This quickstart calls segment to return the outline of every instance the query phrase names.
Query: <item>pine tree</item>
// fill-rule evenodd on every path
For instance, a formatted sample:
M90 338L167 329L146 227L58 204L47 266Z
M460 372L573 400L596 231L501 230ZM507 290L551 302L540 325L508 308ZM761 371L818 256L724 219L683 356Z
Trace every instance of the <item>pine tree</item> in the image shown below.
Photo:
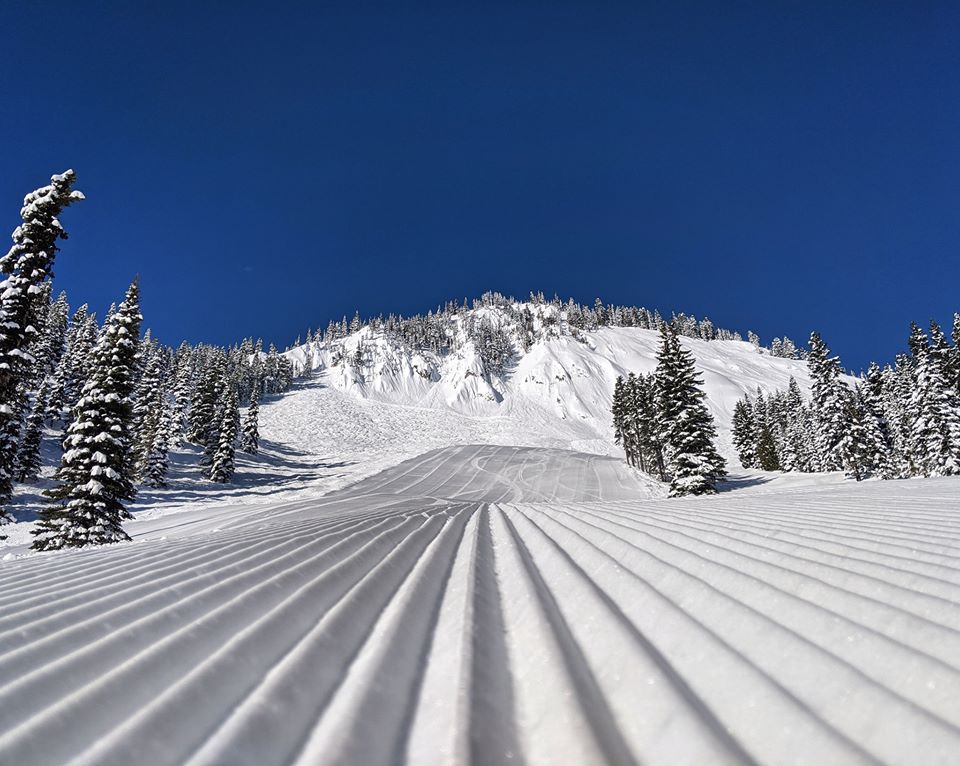
M868 473L871 462L870 446L867 442L867 430L865 426L865 412L858 399L856 392L852 392L845 388L843 401L845 417L847 425L840 443L840 452L842 456L844 469L848 476L853 478L857 481L861 481Z
M46 307L43 313L42 326L39 330L35 346L30 350L36 361L31 382L32 387L38 387L44 379L53 374L65 349L69 312L69 307L65 293L61 292L56 301L46 300ZM49 293L53 283L47 281L44 285L44 293Z
M254 391L248 407L242 430L241 445L242 451L249 454L257 454L259 446L258 413L259 413L259 397L258 392Z
M41 446L44 428L44 415L49 386L45 379L37 393L31 413L26 423L17 458L16 480L20 482L33 482L38 478L41 466Z
M223 379L225 375L225 359L223 355L215 351L206 362L206 367L201 373L200 381L193 395L193 399L189 415L189 429L187 437L188 441L206 448L216 444L217 409L221 394Z
M814 470L812 463L813 441L809 424L809 411L805 406L799 386L792 375L789 380L785 403L785 417L782 454L780 458L781 466L784 471L808 472Z
M153 448L157 431L164 417L164 395L162 382L165 366L165 354L159 349L151 348L149 340L145 337L140 347L147 347L143 350L141 363L147 365L138 382L134 402L132 431L135 436L135 444L130 453L136 476L142 479L147 462L147 457Z
M883 408L890 431L892 444L891 461L895 478L901 478L919 474L912 448L912 437L913 417L912 394L914 386L914 373L912 357L905 354L898 354L893 367L887 366L881 373L883 384Z
M187 432L187 414L190 410L191 398L193 387L193 351L187 343L183 341L174 356L173 410L170 427L170 439L177 442Z
M807 360L813 382L812 395L817 427L818 455L822 470L829 471L855 469L858 462L851 451L853 445L849 436L853 428L848 391L840 378L841 370L838 358L829 355L829 350L818 333L812 332L810 339L810 347Z
M227 392L219 425L217 447L212 460L209 475L210 480L219 483L227 483L231 481L235 470L235 443L238 431L237 426L237 415L238 405L236 392L231 388Z
M956 393L960 397L960 312L954 314L951 335L953 343L951 373L949 377L949 382L951 382Z
M756 465L756 437L751 404L748 397L736 402L732 418L732 437L734 446L737 451L739 459L743 468L750 469Z
M60 485L46 494L57 502L41 511L32 548L46 550L110 543L129 539L122 527L122 521L132 517L123 504L136 496L128 467L127 452L129 448L135 368L141 318L139 307L139 288L136 280L127 291L124 301L106 323L94 350L91 374L77 403L64 445L65 449L57 476Z
M915 361L915 385L911 399L912 428L911 433L911 452L916 468L922 476L944 476L960 474L960 406L946 378L945 361L942 347L930 346L927 337L919 327L913 325L910 342Z
M863 424L863 445L868 469L874 474L885 479L895 478L897 474L893 460L893 441L883 404L883 381L880 369L876 363L871 363L862 384L857 390L858 406L861 411L861 420Z
M0 261L0 273L6 275L0 285L0 507L10 498L27 385L33 373L32 367L35 361L29 349L34 344L42 310L38 296L44 295L42 285L51 275L59 240L68 236L57 218L64 208L84 198L81 193L72 189L75 179L73 170L51 177L51 184L28 194L20 212L23 223L12 232L13 246ZM9 519L0 509L0 525Z
M663 446L658 430L657 397L657 388L655 375L651 373L629 378L632 402L630 408L633 415L631 425L642 470L657 477L662 481L666 481L667 477Z
M767 409L767 401L758 387L756 400L753 405L756 464L759 469L766 471L779 471L781 467Z
M705 397L692 355L681 347L676 335L666 326L661 332L661 344L656 372L658 415L658 428L663 445L668 470L671 474L670 495L674 496L716 493L716 482L725 476L725 464L713 444L716 434L712 418L704 403Z
M54 374L54 379L47 407L47 415L49 419L67 421L70 413L78 401L83 384L89 376L93 349L100 333L95 314L88 313L88 308L85 303L75 313L68 330L67 339L67 347Z
M149 487L158 488L166 486L169 463L169 448L172 435L174 412L170 405L162 401L160 405L161 409L157 425L152 432L152 439L143 457L139 470L139 474L144 485Z

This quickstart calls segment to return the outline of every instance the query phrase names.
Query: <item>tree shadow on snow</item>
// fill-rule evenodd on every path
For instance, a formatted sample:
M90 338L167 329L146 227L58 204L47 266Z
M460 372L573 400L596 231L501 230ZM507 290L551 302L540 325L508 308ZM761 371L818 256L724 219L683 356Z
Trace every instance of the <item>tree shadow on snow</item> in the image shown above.
M761 486L772 481L772 477L752 474L734 474L716 485L719 492L729 492L755 486Z

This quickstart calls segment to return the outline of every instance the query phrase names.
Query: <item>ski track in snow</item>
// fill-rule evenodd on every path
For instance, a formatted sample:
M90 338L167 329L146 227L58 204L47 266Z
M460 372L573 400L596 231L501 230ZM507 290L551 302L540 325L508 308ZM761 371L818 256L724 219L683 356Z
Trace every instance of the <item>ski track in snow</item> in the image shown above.
M554 449L459 445L427 452L323 498L168 516L142 522L134 544L24 558L0 563L0 764L230 764L600 764L956 764L960 756L960 482L954 479L833 485L678 500L645 498L657 488L615 459Z

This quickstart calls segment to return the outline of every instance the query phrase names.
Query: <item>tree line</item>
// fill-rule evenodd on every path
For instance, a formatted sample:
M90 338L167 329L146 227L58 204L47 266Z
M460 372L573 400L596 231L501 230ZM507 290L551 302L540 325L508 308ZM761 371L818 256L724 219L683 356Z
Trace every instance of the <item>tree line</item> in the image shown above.
M85 199L75 188L74 171L52 176L51 183L25 196L20 224L13 232L13 246L0 261L0 491L0 525L14 520L6 509L19 483L35 483L41 474L44 436L53 433L60 445L54 487L44 493L49 503L39 511L32 548L42 550L101 544L129 539L122 526L139 486L162 487L168 482L169 452L185 440L203 449L201 465L209 481L228 483L234 476L236 448L255 454L259 444L258 415L260 398L286 390L294 379L292 365L273 346L264 354L261 341L246 340L230 348L182 343L176 350L155 341L148 330L141 338L140 285L135 278L120 304L110 308L101 324L86 304L71 312L65 292L52 299L52 270L60 241L68 237L58 218L66 208Z
M856 480L872 476L884 479L960 475L960 314L954 314L951 345L938 323L930 322L929 333L912 323L908 341L909 353L898 354L893 365L871 364L865 374L851 384L843 379L839 358L832 355L818 332L811 335L807 360L812 380L811 398L805 401L795 380L791 379L787 391L759 392L738 402L733 413L733 440L743 467L774 471L843 471Z

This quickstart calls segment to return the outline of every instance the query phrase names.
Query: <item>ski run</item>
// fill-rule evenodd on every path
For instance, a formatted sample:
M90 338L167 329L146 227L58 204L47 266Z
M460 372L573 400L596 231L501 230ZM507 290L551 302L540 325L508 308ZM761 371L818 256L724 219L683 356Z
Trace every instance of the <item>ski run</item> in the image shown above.
M25 558L3 564L0 580L0 755L9 764L250 764L527 763L532 764L955 763L960 749L960 486L956 479L830 484L765 491L763 484L710 498L639 499L638 475L613 458L539 448L456 446L431 451L326 497L220 512L216 530L185 524L125 545Z

